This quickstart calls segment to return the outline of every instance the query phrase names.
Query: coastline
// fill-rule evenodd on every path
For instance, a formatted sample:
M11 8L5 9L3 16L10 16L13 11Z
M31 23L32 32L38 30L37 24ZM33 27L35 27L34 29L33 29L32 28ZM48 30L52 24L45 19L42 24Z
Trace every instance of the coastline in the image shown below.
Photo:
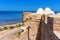
M15 26L18 24L22 24L22 22L17 22L13 23L10 23L2 25L0 25L0 28L6 27Z

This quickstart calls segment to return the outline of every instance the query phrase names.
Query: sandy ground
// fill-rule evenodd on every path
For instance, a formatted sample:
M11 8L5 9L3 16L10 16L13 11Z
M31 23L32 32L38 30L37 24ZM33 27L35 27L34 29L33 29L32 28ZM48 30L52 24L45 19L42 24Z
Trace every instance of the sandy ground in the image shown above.
M21 27L15 28L13 29L9 29L1 31L0 32L0 40L9 40L7 39L11 40L11 37L9 36L12 36L17 32L23 29L24 30L28 27L23 26ZM23 24L21 23L15 23L17 24L13 24L0 26L0 28L12 26L14 26L18 24Z
M6 35L10 35L16 32L19 32L17 31L21 28L13 28L15 29L10 30L12 29L8 29L6 30L0 31L0 40L4 38L2 37L8 36ZM6 27L15 26L18 24L23 24L21 23L16 23L14 24L9 24L0 26L0 28Z
M15 26L18 24L23 24L21 23L14 23L16 24L12 24L0 25L0 28L4 27Z
M3 35L0 35L0 40L7 40L8 36L12 35L17 32L20 31L20 28L16 28L8 31L4 31L4 34ZM4 37L7 37L7 38ZM5 38L5 39L4 38Z

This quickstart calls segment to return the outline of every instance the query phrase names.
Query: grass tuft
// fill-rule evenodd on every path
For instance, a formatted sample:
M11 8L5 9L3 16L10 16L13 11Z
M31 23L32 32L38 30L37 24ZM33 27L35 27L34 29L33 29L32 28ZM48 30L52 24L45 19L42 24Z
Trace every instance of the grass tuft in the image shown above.
M15 34L17 36L15 37L20 37L21 33L20 31Z
M7 30L9 28L5 27L4 26L4 30Z
M23 24L20 24L16 25L16 27L21 27L22 25Z
M11 26L8 28L13 29L14 29L14 26Z
M0 28L0 31L3 31L3 28Z

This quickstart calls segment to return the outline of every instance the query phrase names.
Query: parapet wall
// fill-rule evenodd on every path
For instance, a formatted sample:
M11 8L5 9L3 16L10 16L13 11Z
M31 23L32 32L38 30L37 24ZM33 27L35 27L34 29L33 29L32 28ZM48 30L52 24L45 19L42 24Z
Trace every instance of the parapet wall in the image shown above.
M35 15L31 13L23 13L23 19L25 19L25 20L23 20L24 21L24 25L29 26L31 27L31 29L34 29L35 30L35 28L37 28L41 19L41 15L38 14L35 14ZM26 15L28 15L27 17ZM28 18L27 18L28 17ZM26 20L27 19L27 20Z
M24 22L25 27L26 26L30 26L30 39L32 40L36 40L36 37L38 29L39 24L41 20L41 15L39 14L33 14L31 13L28 18L28 20L23 20ZM24 16L29 14L27 12L27 14L23 13L24 17L23 15L24 19L26 17ZM25 14L25 15L24 15L24 14Z

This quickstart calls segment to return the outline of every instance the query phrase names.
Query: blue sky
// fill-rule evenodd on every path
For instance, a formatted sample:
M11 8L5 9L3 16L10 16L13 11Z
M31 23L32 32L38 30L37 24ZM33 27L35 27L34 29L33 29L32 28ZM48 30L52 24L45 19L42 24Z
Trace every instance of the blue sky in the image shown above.
M50 7L53 11L60 11L60 0L0 0L0 11L35 11L39 8L41 7L42 8Z

